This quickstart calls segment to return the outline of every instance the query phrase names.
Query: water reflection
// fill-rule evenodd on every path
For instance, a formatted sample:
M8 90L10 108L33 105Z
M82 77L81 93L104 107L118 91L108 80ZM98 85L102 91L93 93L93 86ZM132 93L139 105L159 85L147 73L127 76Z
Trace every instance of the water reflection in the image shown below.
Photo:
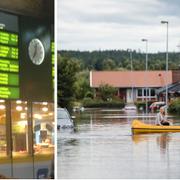
M157 144L160 148L160 150L162 154L165 153L167 152L165 151L167 151L170 139L170 137L168 133L164 133L158 137L157 138Z
M102 178L140 178L144 179L151 178L180 178L179 167L180 169L180 133L168 133L140 134L132 135L131 130L131 123L133 119L131 116L136 116L137 114L128 115L118 110L90 110L82 113L76 114L76 131L71 131L69 132L65 131L58 134L58 178ZM153 114L148 118L143 118L144 114L140 114L142 120L150 123L154 121ZM177 118L176 124L180 123Z
M135 145L138 145L139 143L146 142L146 143L149 142L152 137L150 136L156 137L157 146L159 147L161 154L162 154L166 153L168 148L169 142L171 140L171 136L167 133L161 133L157 134L151 135L138 134L132 135L132 139Z

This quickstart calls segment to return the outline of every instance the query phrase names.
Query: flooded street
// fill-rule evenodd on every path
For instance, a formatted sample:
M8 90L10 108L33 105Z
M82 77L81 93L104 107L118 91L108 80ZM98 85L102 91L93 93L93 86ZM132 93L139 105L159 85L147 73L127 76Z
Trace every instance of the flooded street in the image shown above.
M150 178L173 178L180 179L180 133L166 133L146 134L132 135L131 128L131 121L139 115L141 120L152 124L154 120L154 114L150 114L150 118L146 118L141 114L126 114L119 110L107 110L87 110L82 113L75 113L76 131L65 131L58 134L58 153L57 166L58 178L80 178L102 178L143 178L141 179ZM175 126L180 124L180 119L175 121L174 122Z

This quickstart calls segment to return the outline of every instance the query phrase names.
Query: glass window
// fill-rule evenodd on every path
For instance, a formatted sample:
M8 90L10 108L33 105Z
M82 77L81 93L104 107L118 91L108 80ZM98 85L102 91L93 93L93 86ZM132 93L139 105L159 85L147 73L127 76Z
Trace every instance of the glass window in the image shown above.
M151 96L155 96L156 94L155 93L155 89L151 89Z
M20 156L18 155L23 155L28 154L29 150L28 147L28 134L27 117L27 102L23 101L16 100L18 101L13 101L11 107L12 126L12 132L13 150L13 156L18 157Z
M144 97L146 97L146 88L143 89L144 93ZM147 96L149 96L149 89L147 89Z
M6 109L5 102L4 100L0 100L0 158L2 158L6 156L7 147L6 132L6 111L5 113Z
M65 110L63 109L64 110L59 110L58 113L58 118L61 119L69 119L70 118Z
M144 93L144 97L146 97L146 89L143 89Z
M41 103L33 103L33 124L34 142L34 150L36 155L41 154L39 155L46 154L53 154L54 152L54 108L53 103L50 103L45 102Z
M138 95L139 97L142 96L142 89L138 89Z

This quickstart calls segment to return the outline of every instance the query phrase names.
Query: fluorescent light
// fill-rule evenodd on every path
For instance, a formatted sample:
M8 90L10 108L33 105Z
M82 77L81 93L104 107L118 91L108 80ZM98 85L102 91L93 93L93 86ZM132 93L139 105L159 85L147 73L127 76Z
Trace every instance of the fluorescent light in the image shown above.
M0 105L0 109L3 110L5 109L5 105Z
M21 100L17 100L16 103L17 104L21 104L23 102Z
M23 107L22 109L22 106L16 106L16 110L18 111L22 111Z
M43 107L42 110L42 111L47 112L48 110L48 108L47 107Z

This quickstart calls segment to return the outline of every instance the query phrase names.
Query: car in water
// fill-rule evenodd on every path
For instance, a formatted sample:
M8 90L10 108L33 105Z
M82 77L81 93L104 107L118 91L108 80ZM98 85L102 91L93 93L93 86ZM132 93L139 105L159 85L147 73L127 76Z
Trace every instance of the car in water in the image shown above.
M73 120L70 115L66 108L58 108L57 115L57 128L59 131L62 127L62 129L68 128L72 128L74 127L74 123Z
M132 103L133 104L126 104L124 108L124 111L137 111L137 109L136 105Z

